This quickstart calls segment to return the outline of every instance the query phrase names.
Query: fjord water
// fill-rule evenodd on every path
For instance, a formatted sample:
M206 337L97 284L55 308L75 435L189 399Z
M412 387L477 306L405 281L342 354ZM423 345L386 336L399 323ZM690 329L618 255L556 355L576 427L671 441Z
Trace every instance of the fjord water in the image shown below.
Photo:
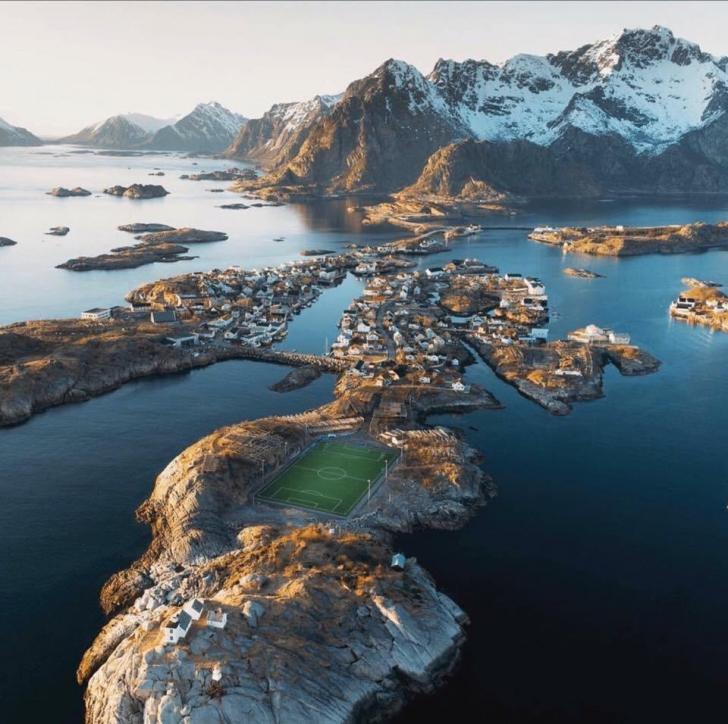
M537 275L546 282L553 311L552 338L590 322L630 332L634 340L664 362L657 375L626 379L608 367L604 399L577 406L569 418L553 418L504 384L480 363L468 369L467 378L485 384L506 406L504 410L430 420L456 426L486 455L486 467L498 484L499 494L464 530L403 535L398 546L418 559L470 616L469 638L461 664L447 687L410 705L400 721L426 721L456 715L463 721L532 722L621 721L717 721L723 718L728 660L728 566L728 466L725 460L728 336L671 322L665 310L686 275L728 282L728 253L618 259L563 257L558 250L528 241L523 230L488 231L421 263L430 266L451 257L475 256L502 269ZM138 382L94 401L44 412L20 427L0 430L0 544L4 553L0 573L0 606L6 616L0 658L0 717L4 721L77 722L82 715L81 691L74 683L74 667L104 620L98 609L98 588L110 574L132 561L149 541L146 529L134 522L133 510L149 493L155 475L184 447L219 426L249 417L308 408L330 399L334 380L326 375L306 389L280 396L266 390L286 369L248 362L229 362L185 375ZM179 181L180 173L221 167L225 162L173 157L113 158L85 155L47 156L30 149L0 152L0 233L20 243L0 250L0 316L4 322L75 313L92 305L117 303L134 284L186 271L238 264L252 266L296 258L301 248L341 248L344 242L374 238L340 202L231 211L216 209L234 195L204 191L227 184ZM230 241L192 248L201 259L122 272L71 273L52 268L56 263L81 253L98 253L132 239L114 228L130 221L150 221L228 231ZM499 226L578 223L659 224L728 218L728 200L652 200L535 205L514 216L495 216L487 222ZM350 277L293 321L286 347L318 352L336 333L335 320L361 284ZM173 194L164 199L136 203L116 198L56 199L42 195L54 185L82 185L95 192L110 184L144 180L163 183ZM593 268L607 278L590 281L563 276L565 265ZM47 225L70 225L66 240L41 236ZM168 175L145 178L157 166Z

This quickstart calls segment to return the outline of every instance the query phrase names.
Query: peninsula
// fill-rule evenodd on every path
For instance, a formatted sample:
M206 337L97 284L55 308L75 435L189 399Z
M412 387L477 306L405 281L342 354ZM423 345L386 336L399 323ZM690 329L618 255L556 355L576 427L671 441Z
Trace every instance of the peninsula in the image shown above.
M728 222L709 224L698 222L685 225L646 227L604 226L600 227L537 227L529 234L529 238L535 241L560 246L564 253L578 253L605 256L631 256L656 253L665 254L685 253L728 248Z

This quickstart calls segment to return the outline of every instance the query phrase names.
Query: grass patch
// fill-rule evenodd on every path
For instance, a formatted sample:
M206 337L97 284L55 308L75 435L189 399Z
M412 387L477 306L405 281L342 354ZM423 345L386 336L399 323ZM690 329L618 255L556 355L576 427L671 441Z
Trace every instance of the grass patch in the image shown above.
M263 488L256 497L262 501L296 507L347 517L367 493L370 481L373 489L385 472L387 465L392 465L398 456L394 451L335 441L326 441L317 444L299 457L280 475Z

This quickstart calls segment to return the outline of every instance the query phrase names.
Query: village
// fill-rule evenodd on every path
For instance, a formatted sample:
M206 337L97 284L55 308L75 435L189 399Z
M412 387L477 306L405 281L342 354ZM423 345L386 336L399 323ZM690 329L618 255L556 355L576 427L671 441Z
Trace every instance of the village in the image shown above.
M146 319L168 331L165 342L175 347L195 347L199 345L240 343L254 348L267 347L285 338L290 318L313 304L324 289L337 285L357 263L352 256L338 255L288 262L276 267L246 270L236 266L223 270L187 274L138 287L127 295L128 307L96 308L84 311L80 318L91 320L116 319L129 321Z

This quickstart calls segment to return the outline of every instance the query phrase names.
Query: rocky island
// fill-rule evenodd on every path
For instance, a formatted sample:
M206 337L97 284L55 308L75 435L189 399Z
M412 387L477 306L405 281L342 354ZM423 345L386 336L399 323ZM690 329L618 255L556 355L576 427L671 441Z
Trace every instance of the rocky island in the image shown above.
M47 193L47 195L51 195L57 197L81 197L90 196L92 192L80 187L76 187L72 189L68 189L64 187L56 187Z
M150 184L133 184L128 187L117 185L104 189L103 193L110 195L123 197L133 199L147 199L163 197L170 193L160 185Z
M169 231L174 230L175 227L159 223L132 223L119 226L118 229L127 232L137 234L162 231Z
M186 227L182 228L163 230L146 233L136 238L146 244L175 243L189 244L206 243L224 241L228 239L228 235L222 232L203 230Z
M671 317L689 323L708 327L718 331L728 332L728 296L719 289L715 282L699 282L679 294L676 300L671 303L669 310Z
M59 236L64 236L68 234L71 228L64 226L58 226L56 227L52 227L44 234L48 235Z
M108 253L92 257L82 257L72 258L56 267L72 271L112 270L134 268L148 264L159 262L169 263L194 258L186 255L189 249L185 244L209 243L228 239L227 233L187 228L177 229L160 224L132 224L124 227L124 231L141 231L145 229L165 227L161 230L148 232L135 237L142 242L134 245L114 248Z
M560 246L565 253L578 253L607 256L631 256L656 253L664 254L687 253L716 249L728 248L728 222L721 222L714 224L706 224L698 222L693 224L655 227L641 227L607 226L590 228L586 227L565 227L561 228L537 227L529 234L529 238L535 241Z
M109 271L134 268L158 262L170 263L178 261L192 259L197 257L187 255L188 247L177 244L167 243L150 244L143 243L115 248L108 253L90 257L83 256L70 259L56 266L56 268L79 272L100 270Z
M592 279L603 278L603 275L587 269L583 268L567 267L563 269L563 273L568 276L577 277L575 278Z
M0 237L0 247L11 246L15 245L18 243L17 242L9 238L5 237Z

